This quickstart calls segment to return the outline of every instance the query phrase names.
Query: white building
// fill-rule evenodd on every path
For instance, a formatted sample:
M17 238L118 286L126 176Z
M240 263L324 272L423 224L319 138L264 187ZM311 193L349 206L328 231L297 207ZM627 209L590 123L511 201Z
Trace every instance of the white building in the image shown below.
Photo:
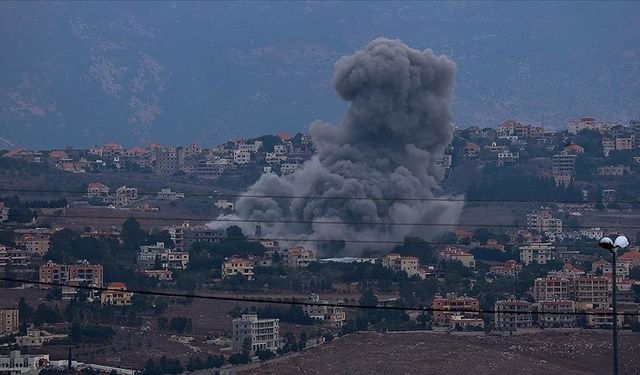
M7 355L0 355L0 374L7 375L37 375L49 362L49 354L23 354L18 350L13 350Z
M550 260L554 259L554 253L555 247L550 243L532 243L525 246L520 247L520 260L524 265L528 265L532 263L545 264Z
M233 320L233 349L237 351L243 349L244 342L248 339L251 345L251 351L262 350L268 350L275 351L283 346L283 341L279 335L279 319L259 319L257 315L253 314L243 314L241 317Z
M3 222L8 221L9 213L9 208L5 206L3 202L0 202L0 222Z
M234 153L234 163L242 165L247 164L250 160L250 156L251 156L250 152L239 150L235 150Z
M185 194L184 193L174 192L169 188L162 188L159 193L158 191L157 198L159 200L163 200L172 201L185 198Z
M346 315L343 307L328 305L332 302L328 300L321 300L318 294L312 294L307 301L313 305L304 305L303 310L306 315L313 319L324 322L332 327L339 328L343 325L346 319Z

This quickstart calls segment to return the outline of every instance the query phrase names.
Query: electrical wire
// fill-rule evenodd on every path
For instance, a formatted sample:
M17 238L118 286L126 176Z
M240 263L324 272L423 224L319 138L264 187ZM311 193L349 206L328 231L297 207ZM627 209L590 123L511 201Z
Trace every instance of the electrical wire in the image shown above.
M241 298L237 297L194 294L185 294L168 292L144 290L135 290L127 289L127 291L135 294L168 297L194 299L198 299L252 303L304 306L319 306L355 309L407 311L436 312L452 313L456 312L463 313L468 312L475 313L498 314L533 314L531 312L504 310L472 309L465 309L453 308L449 309L426 307L414 307L379 305L372 305L341 303L325 303L290 300L262 299L264 298L246 297ZM63 287L104 292L122 292L122 289L104 287L90 286L38 281L34 281L23 279L0 277L0 281L12 282L35 285L57 287ZM603 315L612 316L614 312L604 311L600 312L580 311L571 312L547 311L537 313L543 315ZM635 316L640 315L640 312L618 312L617 315L624 315Z
M215 191L210 193L182 193L187 197L204 197L227 198L246 198L269 199L307 199L312 200L316 199L331 200L362 200L385 201L430 201L453 202L501 203L544 203L567 204L596 204L601 202L595 201L565 200L545 200L523 199L474 199L458 197L413 197L409 198L401 197L357 197L321 196L267 195L261 195L241 193L220 193ZM88 191L66 190L23 189L11 188L1 188L0 192L27 193L69 194L78 195L85 195ZM160 192L138 192L138 196L157 196ZM616 201L616 203L639 204L640 201Z

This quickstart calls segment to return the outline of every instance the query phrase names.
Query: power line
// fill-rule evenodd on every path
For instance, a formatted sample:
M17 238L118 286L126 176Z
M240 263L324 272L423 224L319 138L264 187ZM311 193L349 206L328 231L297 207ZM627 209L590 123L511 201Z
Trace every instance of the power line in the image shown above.
M280 195L262 195L239 193L220 193L216 192L206 193L183 193L185 196L196 197L237 198L278 199L308 199L313 200L317 199L328 200L362 200L385 201L429 201L454 202L504 203L547 203L576 204L591 204L602 203L597 201L561 200L545 200L523 199L476 199L453 197L412 197L408 198L402 197L349 197L312 195L306 196ZM68 190L21 189L1 188L0 192L27 193L71 194L82 195L88 194L86 191ZM138 196L156 196L160 192L138 192ZM615 201L619 203L638 204L640 201Z
M341 242L348 243L392 244L436 245L467 246L472 245L454 242L417 240L408 239L395 241L389 240L359 240L337 239L298 238L280 238L264 237L262 238L242 237L212 236L205 239L208 240L217 240L221 241L225 240L238 241L245 240L250 242L269 241L283 242L332 243L337 243ZM123 238L122 234L110 233L102 233L80 232L79 235L87 235L87 237L104 237L108 238L113 237L118 238ZM584 249L590 247L590 245L574 245L568 244L566 245L556 245L556 247L563 248L579 248ZM193 241L196 242L207 242L202 237L188 236L183 235L181 239L202 239L202 241ZM135 235L130 235L126 238L147 238L147 236ZM491 246L484 244L479 244L474 247L483 248L483 246ZM527 246L527 244L515 244L512 246ZM596 243L591 246L599 249Z
M336 221L290 220L256 219L206 218L184 217L135 217L131 215L127 216L109 216L87 215L66 215L42 214L37 217L66 219L67 218L84 219L112 219L125 220L131 218L138 220L173 221L219 222L242 223L267 223L290 224L305 224L338 225L373 225L404 226L452 227L471 227L528 229L523 225L509 224L463 223L432 223L410 222L380 222ZM640 224L638 225L618 225L612 226L616 229L640 229ZM563 225L564 228L571 229L590 229L594 226L574 225Z
M488 310L455 309L457 308L448 309L425 307L388 306L339 303L326 303L310 302L291 300L283 300L256 298L252 297L244 298L225 296L218 296L195 294L185 294L168 292L144 290L135 290L127 289L127 291L136 294L179 298L198 299L252 303L276 304L283 305L339 307L357 309L365 309L405 311L440 312L445 312L449 313L456 312L465 312L495 314L532 314L532 312L515 311L505 310ZM0 277L0 281L13 282L27 284L58 287L64 287L105 292L122 292L122 290L114 288L56 283L52 282L34 281L23 279ZM582 311L568 312L551 311L547 312L537 312L538 314L547 315L602 315L613 316L613 312L604 311L602 312L594 312ZM640 315L639 312L628 313L622 312L615 315L628 315L633 316Z

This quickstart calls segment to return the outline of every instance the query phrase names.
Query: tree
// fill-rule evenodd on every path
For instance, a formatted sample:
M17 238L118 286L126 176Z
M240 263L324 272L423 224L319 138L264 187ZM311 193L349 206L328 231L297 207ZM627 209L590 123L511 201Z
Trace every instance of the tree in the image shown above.
M139 247L147 243L148 233L141 229L139 222L134 218L129 218L122 223L121 237L123 242L123 246L125 250L132 251L137 251Z
M277 354L272 351L268 350L258 350L257 349L256 354L261 361L265 361L274 358L276 355Z
M249 354L248 354L244 352L239 352L241 353L235 353L229 356L228 360L232 365L246 364L251 362L251 358L250 358Z
M245 237L240 227L236 225L232 225L226 229L226 235L228 239L238 240L242 240L246 238Z

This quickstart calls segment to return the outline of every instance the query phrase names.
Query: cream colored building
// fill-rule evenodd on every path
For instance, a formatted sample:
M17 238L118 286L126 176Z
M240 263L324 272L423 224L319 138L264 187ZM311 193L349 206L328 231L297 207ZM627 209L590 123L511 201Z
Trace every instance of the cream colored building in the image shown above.
M113 282L106 285L109 290L101 292L100 299L102 305L125 306L130 306L132 303L133 292L128 291L125 283L119 282Z
M259 319L257 315L253 314L243 314L241 317L233 320L233 335L232 342L234 350L238 351L243 349L244 340L249 340L252 351L261 350L266 350L275 351L283 346L283 341L279 334L279 319Z
M18 309L10 308L12 309L0 309L0 336L12 334L19 331L19 313Z
M318 261L317 260L315 251L311 249L307 249L301 246L298 246L287 249L284 253L284 264L289 267L296 268L300 268L307 267L310 263Z
M252 261L238 257L234 257L226 261L222 265L222 279L228 278L238 274L243 276L249 280L254 280L254 266Z
M532 263L545 264L550 260L554 258L555 247L550 244L552 243L531 243L531 244L524 246L519 247L520 253L520 260L524 265L528 265Z

